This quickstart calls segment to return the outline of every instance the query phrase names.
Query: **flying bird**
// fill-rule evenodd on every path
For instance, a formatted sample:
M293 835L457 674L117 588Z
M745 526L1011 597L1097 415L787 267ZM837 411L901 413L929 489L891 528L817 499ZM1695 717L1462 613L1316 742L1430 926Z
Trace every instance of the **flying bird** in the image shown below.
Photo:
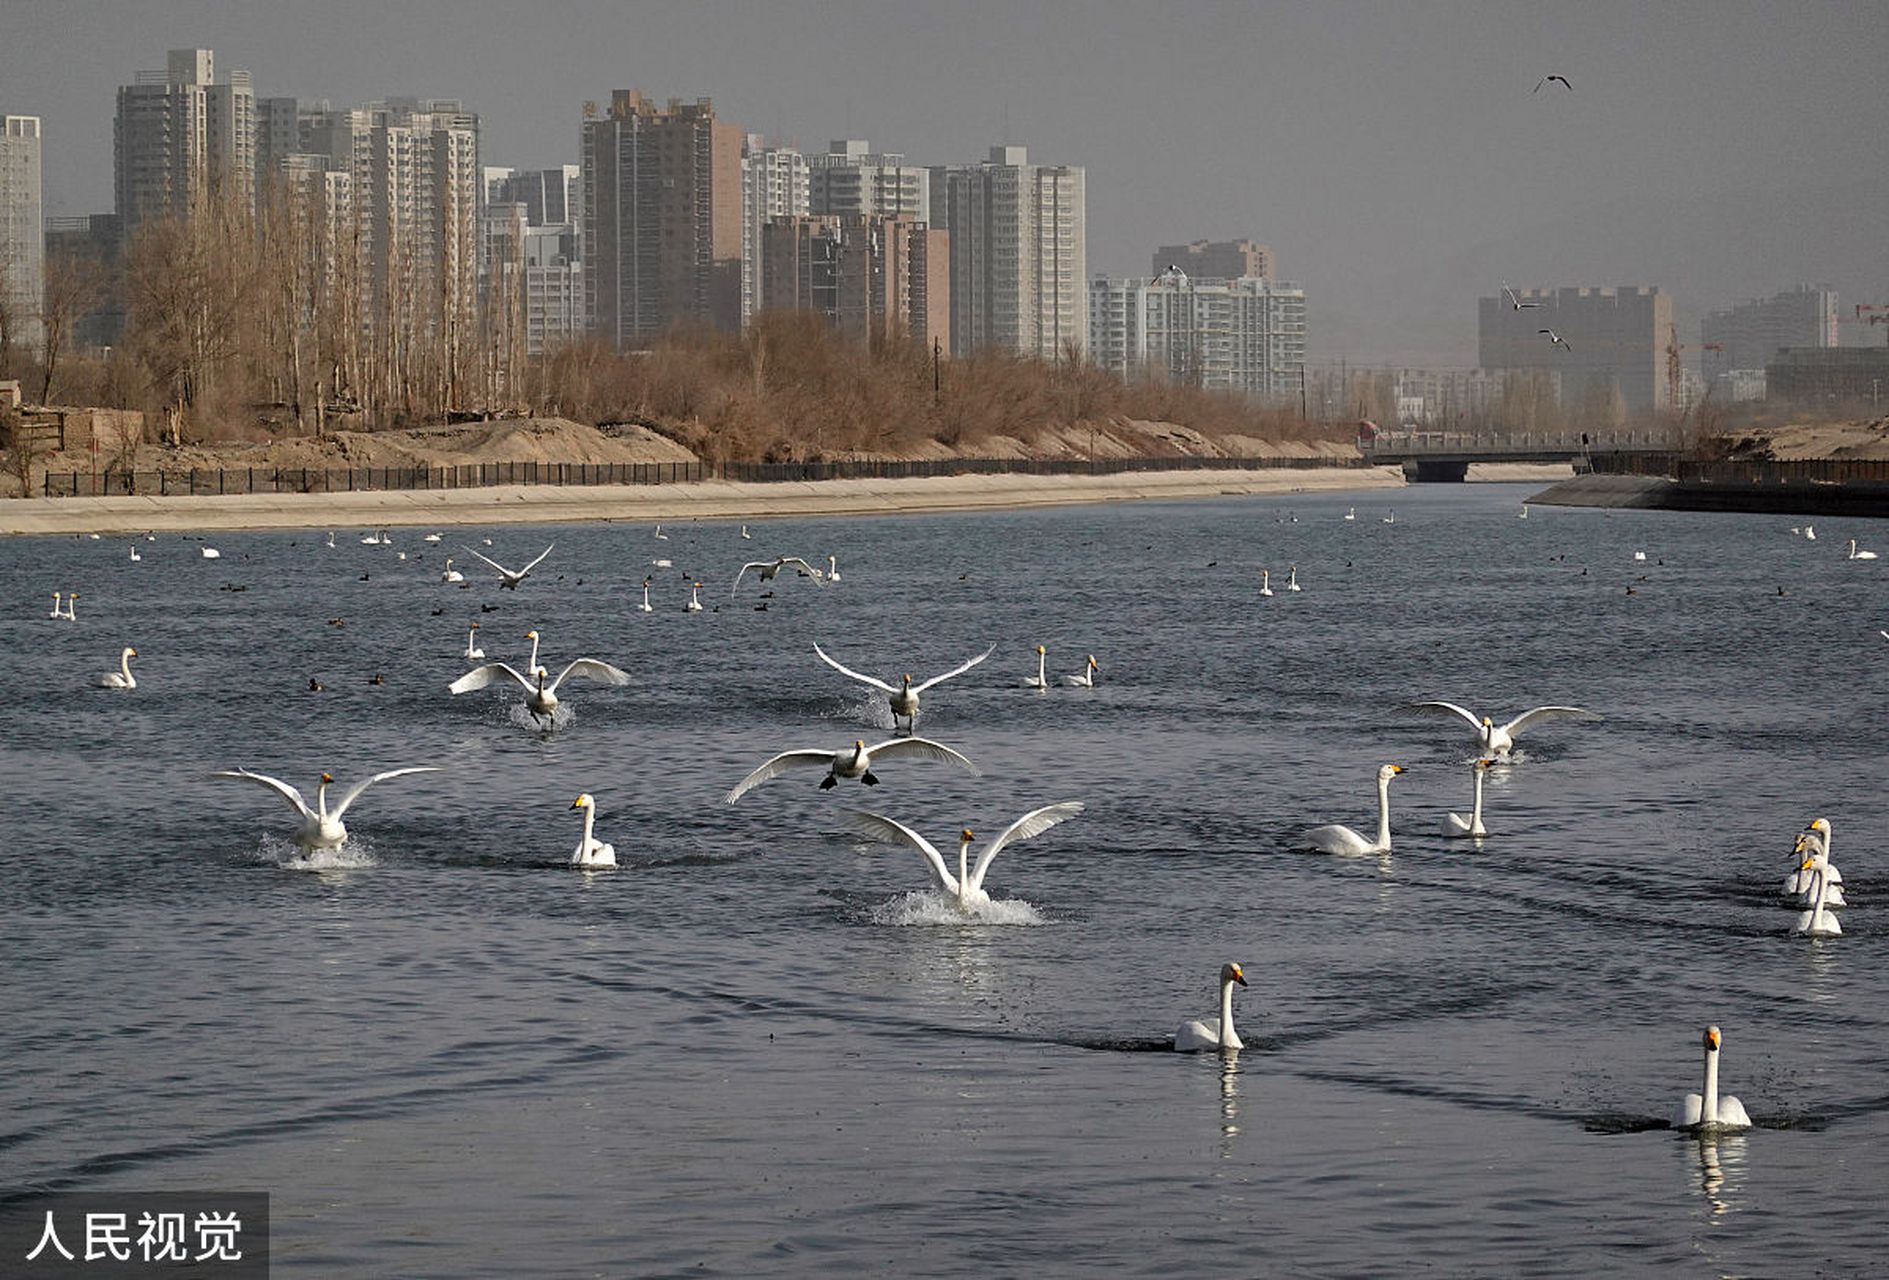
M303 849L334 848L346 843L347 832L342 820L346 811L368 788L379 782L406 775L440 771L436 766L417 766L381 772L357 783L343 794L332 810L328 807L326 792L334 780L330 774L322 773L317 792L317 805L312 810L296 788L276 778L244 769L214 771L210 776L248 781L270 788L281 795L301 818L293 839Z
M1538 308L1544 305L1539 301L1522 301L1509 286L1503 283L1501 287L1506 298L1513 310L1519 310L1527 308Z
M1533 92L1538 94L1546 84L1552 82L1557 82L1563 85L1568 91L1572 92L1572 86L1566 78L1557 74L1552 74L1543 77L1538 83Z
M545 557L549 555L555 544L553 542L546 550L520 570L512 571L470 547L462 548L498 572L501 589L515 589Z
M840 778L862 781L867 786L878 785L879 779L872 771L873 760L907 757L951 763L974 775L980 771L968 758L942 744L926 739L908 737L890 740L869 748L859 739L850 747L836 752L810 749L784 752L769 759L738 783L724 798L732 805L746 792L791 768L814 767L827 769L826 776L819 785L821 790L832 789Z
M845 676L885 692L894 718L896 731L898 718L906 717L908 734L915 733L915 723L921 695L927 689L962 674L986 660L995 651L995 643L976 657L942 674L915 685L909 672L904 675L902 686L895 686L883 680L854 671L842 665L826 654L816 643L813 647L821 660Z
M1549 337L1552 346L1557 345L1571 352L1571 347L1563 338L1550 328L1538 329L1538 333Z
M825 586L825 573L799 557L779 557L772 561L758 561L745 563L738 573L731 590L731 595L735 593L743 576L750 570L756 570L761 582L771 581L787 566L795 566L800 576L808 577L821 585Z

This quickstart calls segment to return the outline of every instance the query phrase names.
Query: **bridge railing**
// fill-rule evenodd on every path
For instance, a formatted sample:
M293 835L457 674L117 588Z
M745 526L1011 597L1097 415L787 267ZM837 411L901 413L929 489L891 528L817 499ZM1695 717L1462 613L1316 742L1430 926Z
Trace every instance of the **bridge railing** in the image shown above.
M1496 432L1461 432L1420 430L1381 432L1364 447L1373 456L1418 457L1428 455L1473 455L1495 457L1510 454L1566 453L1571 456L1584 452L1670 450L1676 445L1670 433L1662 429L1620 429L1616 430L1560 432L1500 431Z

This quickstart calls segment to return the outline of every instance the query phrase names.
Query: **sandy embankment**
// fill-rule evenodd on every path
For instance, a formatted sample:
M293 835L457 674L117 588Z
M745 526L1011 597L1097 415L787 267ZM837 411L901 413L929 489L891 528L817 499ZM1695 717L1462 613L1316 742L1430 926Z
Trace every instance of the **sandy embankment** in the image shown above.
M429 526L600 521L678 521L696 518L753 519L790 516L915 513L1231 495L1259 495L1402 487L1399 468L1181 471L1051 476L1017 474L965 475L899 480L844 480L748 484L718 481L656 486L504 486L491 488L254 495L28 499L0 502L0 534L124 533L364 526Z

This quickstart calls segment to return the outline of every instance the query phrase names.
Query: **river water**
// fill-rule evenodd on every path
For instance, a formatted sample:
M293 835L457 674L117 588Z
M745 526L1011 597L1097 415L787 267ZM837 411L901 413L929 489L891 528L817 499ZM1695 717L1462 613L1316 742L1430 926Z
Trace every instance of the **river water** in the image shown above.
M1889 1169L1889 1028L1875 859L1885 824L1886 561L1847 562L1842 539L1882 540L1869 521L1792 537L1788 517L1517 508L1525 487L1473 487L914 517L731 523L490 528L364 547L358 531L214 535L214 562L190 539L48 539L1 542L4 844L0 849L0 1190L268 1190L279 1274L333 1276L866 1274L1753 1275L1880 1273ZM884 737L887 707L813 658L813 641L854 668L924 678L997 643L988 663L927 694L918 728L973 757L981 778L923 761L882 762L876 790L792 772L725 806L724 791L773 751ZM914 851L858 843L841 811L868 806L947 848L963 825L987 837L1029 808L1069 798L1088 811L996 860L988 917L966 923L933 896ZM449 697L472 620L488 652L521 666L535 627L551 671L584 654L626 667L632 687L567 683L565 723L542 736L501 688ZM1442 697L1497 715L1569 701L1604 717L1531 725L1518 763L1491 775L1481 847L1441 839L1441 814L1468 808L1473 742L1462 722L1406 709ZM309 865L278 797L207 771L249 766L302 785L412 764L446 768L371 789L348 814L353 843ZM1850 899L1841 939L1803 941L1776 896L1796 830L1827 815ZM1723 1079L1758 1127L1706 1144L1665 1127L1698 1076L1704 1025L1724 1029ZM1373 826L1375 768L1408 765L1392 789L1394 854L1354 860L1294 852L1295 834L1322 821ZM1212 1016L1222 961L1245 964L1236 1058L1165 1051L1179 1021ZM728 585L744 558L838 555L841 581ZM577 792L592 792L620 869L573 870ZM463 539L512 565L557 548L515 594L456 548ZM1100 659L1097 688L1025 690L1041 642L1053 677ZM139 648L135 692L86 688L127 643ZM48 620L53 590L79 591L75 623ZM449 553L470 585L439 583ZM654 613L632 610L650 573ZM698 577L706 611L681 609Z

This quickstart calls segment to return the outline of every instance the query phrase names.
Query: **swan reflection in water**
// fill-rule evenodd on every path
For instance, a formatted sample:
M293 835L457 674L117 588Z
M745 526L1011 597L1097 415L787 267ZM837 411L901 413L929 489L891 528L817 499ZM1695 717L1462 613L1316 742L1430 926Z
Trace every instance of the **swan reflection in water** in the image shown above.
M1240 1132L1239 1120L1240 1104L1238 1081L1240 1074L1239 1051L1226 1051L1221 1054L1221 1159L1229 1159L1232 1155L1232 1141Z
M1699 1190L1706 1202L1710 1213L1715 1216L1727 1214L1736 1207L1733 1200L1742 1183L1746 1152L1746 1139L1741 1135L1718 1135L1689 1141L1683 1145L1693 1149L1689 1154L1695 1155Z

